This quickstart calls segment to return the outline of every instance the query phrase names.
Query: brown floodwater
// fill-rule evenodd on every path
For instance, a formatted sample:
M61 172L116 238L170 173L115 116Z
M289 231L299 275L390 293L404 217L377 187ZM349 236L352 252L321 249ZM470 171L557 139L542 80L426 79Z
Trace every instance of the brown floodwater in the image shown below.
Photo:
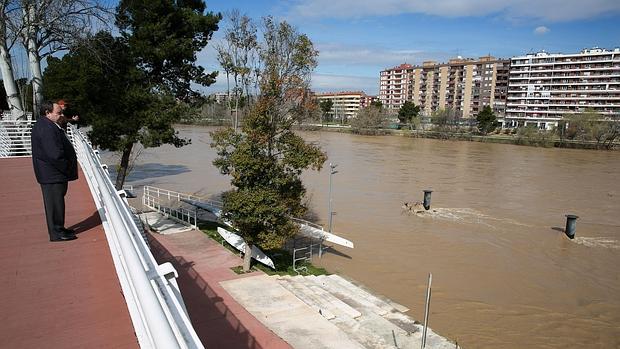
M334 232L355 242L355 249L337 247L315 262L331 271L344 274L410 308L410 316L423 320L425 292L428 273L434 274L430 324L434 330L468 348L620 348L620 156L620 152L536 148L509 145L445 141L388 136L372 137L326 132L301 133L309 141L318 142L329 158L321 173L309 172L304 175L311 207L324 225L327 221L328 185L328 162L339 164L333 179ZM172 190L209 196L216 195L229 188L229 181L211 165L216 153L209 147L211 128L181 126L181 135L192 139L192 145L178 149L168 146L144 150L127 184L148 184ZM403 202L422 201L423 189L432 189L432 213L413 216L401 209ZM578 215L576 239L569 241L562 232L567 213Z

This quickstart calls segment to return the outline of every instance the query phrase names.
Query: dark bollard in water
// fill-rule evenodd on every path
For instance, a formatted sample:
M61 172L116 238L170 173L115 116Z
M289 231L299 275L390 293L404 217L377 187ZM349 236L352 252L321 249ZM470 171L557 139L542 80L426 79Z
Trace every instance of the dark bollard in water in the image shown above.
M432 190L424 190L424 198L423 205L426 211L430 209L431 200L431 196Z
M579 217L575 215L569 214L567 215L566 216L567 220L566 221L566 226L565 233L570 239L574 239L575 235L576 227L576 221Z

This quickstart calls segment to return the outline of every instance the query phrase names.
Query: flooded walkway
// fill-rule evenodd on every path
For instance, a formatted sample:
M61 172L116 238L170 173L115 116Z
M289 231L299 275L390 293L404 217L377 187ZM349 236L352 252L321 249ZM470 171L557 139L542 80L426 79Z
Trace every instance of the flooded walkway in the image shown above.
M354 242L355 249L335 248L334 253L327 253L319 263L330 271L347 275L393 300L410 308L413 318L422 319L424 314L424 294L429 271L433 273L433 297L429 324L434 330L468 348L569 348L573 347L620 348L620 280L617 268L620 263L620 152L533 148L510 145L444 141L398 137L368 137L327 132L311 132L302 134L307 140L317 142L327 153L329 162L337 164L339 173L333 176L334 228L336 233ZM192 145L183 148L165 147L145 150L129 179L130 185L150 184L172 190L208 196L217 195L229 188L229 178L222 176L212 164L216 152L209 148L211 128L182 126L180 135L192 139ZM319 173L310 172L304 175L310 205L318 222L326 225L329 175L326 169ZM404 202L421 201L424 189L433 189L432 204L435 214L423 216L411 215L400 209ZM579 215L576 240L568 240L561 231L568 213Z

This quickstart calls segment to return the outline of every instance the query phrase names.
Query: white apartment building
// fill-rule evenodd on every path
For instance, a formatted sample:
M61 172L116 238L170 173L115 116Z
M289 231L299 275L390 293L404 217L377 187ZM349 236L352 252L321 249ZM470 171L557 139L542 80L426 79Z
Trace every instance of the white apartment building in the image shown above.
M333 120L338 120L345 121L356 116L360 109L369 105L374 98L365 94L363 91L344 91L342 92L336 92L318 93L315 95L318 101L331 100L333 104L331 110L328 114L332 117Z
M564 115L583 112L590 109L607 117L620 117L620 48L610 50L595 48L586 50L573 54L552 54L543 52L511 58L506 111L504 127L535 126L541 129L552 129Z

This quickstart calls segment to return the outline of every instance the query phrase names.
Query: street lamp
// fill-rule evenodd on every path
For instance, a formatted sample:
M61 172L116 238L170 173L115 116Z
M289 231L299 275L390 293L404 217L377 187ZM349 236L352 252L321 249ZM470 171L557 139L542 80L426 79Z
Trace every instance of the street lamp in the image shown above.
M330 163L329 189L329 215L328 232L331 233L332 231L332 227L333 215L334 213L332 209L332 175L333 175L339 172L334 169L339 165L337 165Z
M333 215L334 213L332 207L332 176L337 173L339 172L334 169L338 166L337 165L330 163L329 165L330 169L329 182L329 191L328 198L329 196L328 209L328 232L331 233L332 231L332 227ZM323 257L322 256L322 240L320 241L319 250L319 258Z

